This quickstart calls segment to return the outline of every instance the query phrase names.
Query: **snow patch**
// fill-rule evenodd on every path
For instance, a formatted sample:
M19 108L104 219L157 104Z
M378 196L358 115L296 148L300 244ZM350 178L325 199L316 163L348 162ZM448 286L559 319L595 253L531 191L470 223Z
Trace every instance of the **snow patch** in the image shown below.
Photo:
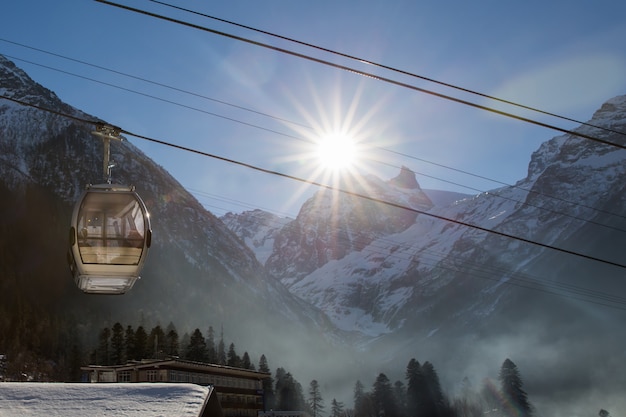
M211 394L213 388L193 384L151 383L109 383L105 384L75 383L16 383L0 383L0 417L32 415L51 417L115 416L128 417L135 416L150 417L165 416L196 417L200 415L206 400Z

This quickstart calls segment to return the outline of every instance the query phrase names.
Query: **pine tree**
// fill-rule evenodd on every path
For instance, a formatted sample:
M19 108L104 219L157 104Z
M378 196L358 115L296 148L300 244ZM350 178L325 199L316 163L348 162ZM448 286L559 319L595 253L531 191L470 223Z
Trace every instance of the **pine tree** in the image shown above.
M319 385L318 381L314 379L310 382L309 389L309 400L308 404L313 414L313 417L317 417L321 415L325 407L324 406L323 399L321 394Z
M333 398L331 402L331 416L329 417L344 417L344 407L343 403L338 401L334 398Z
M408 363L405 377L407 380L407 392L406 396L407 412L410 417L418 417L422 400L424 388L424 379L421 370L421 366L416 359L412 358Z
M384 373L380 373L377 378L373 386L373 391L372 395L377 415L383 415L386 417L398 417L398 410L394 398L392 386L388 378Z
M503 363L500 370L499 377L501 384L501 391L504 398L507 401L517 410L519 410L520 417L526 417L532 415L532 407L528 400L527 394L523 389L523 383L518 368L508 357Z
M223 326L221 329L220 339L218 343L217 354L217 363L221 365L226 365L227 361L226 354L224 339L223 334Z
M271 376L269 378L265 378L262 382L263 386L264 400L264 411L266 411L275 408L274 380ZM264 354L262 354L259 361L259 371L271 374L269 366L266 358Z
M143 326L140 325L135 332L135 358L133 359L140 360L148 358L148 336Z
M354 393L354 409L358 408L358 404L357 404L363 397L365 393L364 391L364 387L360 380L357 380L355 384Z
M426 391L424 394L426 399L425 403L430 410L427 415L432 415L443 416L446 406L446 402L440 384L439 378L433 366L430 362L427 361L422 364L421 371L424 379Z
M301 384L295 380L292 375L281 368L278 368L276 372L276 386L275 390L276 396L276 409L284 411L304 410L306 406Z
M110 329L107 327L102 329L99 335L99 342L97 354L97 360L98 364L103 365L111 365L110 358L110 337L111 333Z
M393 388L393 392L394 400L397 406L398 410L398 415L402 416L406 416L406 400L407 396L406 393L406 389L403 382L398 380L394 384Z
M186 359L193 361L203 362L207 360L206 343L204 337L201 332L197 327L192 334L190 338L189 344L186 350Z
M207 334L206 342L207 348L207 358L208 362L213 364L218 363L218 359L216 347L215 342L215 335L213 327L209 326Z
M408 381L407 394L407 412L409 416L422 417L445 417L453 412L441 389L439 379L433 365L427 361L420 365L417 360L411 359L407 366L406 377Z
M255 370L254 364L251 362L250 357L247 351L243 354L241 361L241 367L245 369Z
M286 377L287 373L285 369L280 367L275 370L275 390L274 388L275 396L275 408L278 410L290 410L284 408L287 401L283 398L288 388L285 387L287 378Z
M165 345L166 343L165 338L165 334L163 330L160 325L156 325L151 331L148 338L148 342L147 347L151 358L159 359L163 356L165 349Z
M111 360L112 364L116 365L120 364L124 364L126 360L125 354L124 335L124 329L122 325L117 321L112 328L111 339Z
M234 343L231 343L228 350L227 357L226 365L233 367L241 367L241 359L237 354L236 352Z
M372 417L377 415L373 403L371 394L365 392L363 384L359 380L355 383L354 394L354 417Z
M136 340L135 331L131 325L127 325L124 335L125 354L126 360L136 360Z
M173 323L170 323L166 329L165 342L165 354L169 356L179 356L179 337L175 327Z

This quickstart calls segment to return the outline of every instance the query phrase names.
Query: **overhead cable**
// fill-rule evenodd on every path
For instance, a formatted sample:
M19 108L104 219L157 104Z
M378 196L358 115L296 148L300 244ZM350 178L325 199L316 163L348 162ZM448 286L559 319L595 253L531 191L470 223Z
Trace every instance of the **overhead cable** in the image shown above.
M568 121L610 132L622 135L626 135L626 133L608 128L580 121L561 115L518 103L452 84L386 65L327 48L274 33L213 16L189 9L156 0L148 0L148 1L175 9L204 17L210 19L266 35L318 50L362 63L423 80L453 89L468 93L516 107Z
M91 63L5 39L0 38L0 41L5 42L89 66L141 81L215 102L274 119L283 122L311 129L313 129L309 126L255 110L168 85ZM41 67L115 88L189 109L251 127L299 140L304 139L292 135L245 122L241 120L232 118L162 98L83 76L9 55L4 55L10 58ZM539 195L569 204L581 207L605 214L621 218L625 217L607 210L600 209L583 204L522 187L441 164L379 146L373 148L392 153L474 177L502 185L522 190L531 194ZM417 173L420 175L482 193L486 191L421 173ZM580 220L597 224L606 227L615 228L598 222L581 218L564 213L559 213L566 216ZM375 162L398 168L400 167L376 160L370 159ZM529 205L529 203L520 201L521 204ZM497 194L490 194L504 198ZM533 206L542 209L543 207Z
M215 113L174 101L95 79L42 64L5 54L9 58L93 82L149 98L195 111L275 134L309 143L300 137L267 128ZM515 202L549 212L622 232L626 232L625 230L593 220L580 217L532 204L526 201L521 201L492 192L487 191L430 175L420 172L412 171L417 175L470 190L475 192L482 193ZM623 218L625 217L606 210L602 210L557 197L548 195L521 187L504 183L494 179L474 174L458 169L381 147L374 148L386 151L465 174L522 190L532 194L536 194L606 214ZM114 70L109 70L115 73L144 81L150 81ZM373 159L369 160L396 168L401 167ZM54 54L51 54L89 65L91 64ZM185 92L174 87L162 85L166 87ZM31 48L45 53L49 52L35 48ZM29 48L31 47L8 41L15 44ZM95 67L107 70L106 68L93 65ZM161 86L161 83L153 83Z
M285 133L253 124L237 119L211 112L202 109L156 96L110 83L98 80L78 74L59 69L20 58L9 55L3 55L9 58L34 65L62 73L110 87L125 91L184 108L227 120L233 122L269 132L275 134L296 139L301 139L301 138Z
M297 52L274 46L250 39L209 28L192 23L183 21L151 12L116 3L106 0L95 0L95 1L120 8L137 13L204 31L257 46L283 53L328 66L380 81L451 101L510 118L546 128L622 149L626 149L626 145L621 144L609 141L580 132L575 131L500 110L454 97L385 77L321 59Z
M270 118L286 123L311 129L310 126L279 117L253 109L231 103L187 90L179 88L166 84L116 70L66 56L31 46L6 39L0 38L0 41L8 43L64 59L88 66L147 83L200 98L263 116ZM35 63L18 58L12 57L11 58L26 62L71 75L83 78L85 77ZM89 79L91 81L100 82L100 81Z

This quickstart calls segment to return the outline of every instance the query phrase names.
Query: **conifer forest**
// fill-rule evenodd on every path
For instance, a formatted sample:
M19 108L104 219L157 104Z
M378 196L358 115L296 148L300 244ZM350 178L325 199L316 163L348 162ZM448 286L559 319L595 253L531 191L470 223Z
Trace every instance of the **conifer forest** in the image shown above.
M338 399L334 393L323 389L325 382L314 380L303 386L293 374L279 364L272 372L267 355L263 354L255 361L246 350L241 355L234 343L225 341L223 328L217 331L210 325L205 332L197 328L190 333L179 334L173 322L164 328L158 324L150 329L143 326L124 325L118 322L109 327L104 327L94 336L92 344L83 346L75 331L70 331L52 319L22 338L28 346L22 354L1 356L1 378L6 381L72 382L81 380L80 366L87 364L98 365L113 365L148 359L161 359L169 357L260 371L270 375L263 383L266 410L280 411L303 410L313 417L477 417L482 416L529 417L537 414L525 389L521 370L508 357L501 365L497 380L485 379L477 385L470 382L473 376L463 376L461 387L450 393L442 387L435 365L427 360L409 359L404 370L404 378L392 381L385 372L380 372L373 381L354 381L351 398ZM610 417L610 412L600 408L600 417ZM27 324L29 315L25 314L23 324ZM15 326L9 330L16 331L19 326ZM54 334L62 336L55 339Z

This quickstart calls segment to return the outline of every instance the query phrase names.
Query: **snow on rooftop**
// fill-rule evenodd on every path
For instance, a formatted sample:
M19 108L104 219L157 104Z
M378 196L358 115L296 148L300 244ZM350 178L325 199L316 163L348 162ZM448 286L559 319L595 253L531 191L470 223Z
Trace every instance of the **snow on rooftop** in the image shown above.
M130 416L155 417L159 416L194 417L200 416L207 400L211 395L212 387L205 387L193 384L175 383L31 383L9 382L0 384L0 417L29 416L62 417Z

